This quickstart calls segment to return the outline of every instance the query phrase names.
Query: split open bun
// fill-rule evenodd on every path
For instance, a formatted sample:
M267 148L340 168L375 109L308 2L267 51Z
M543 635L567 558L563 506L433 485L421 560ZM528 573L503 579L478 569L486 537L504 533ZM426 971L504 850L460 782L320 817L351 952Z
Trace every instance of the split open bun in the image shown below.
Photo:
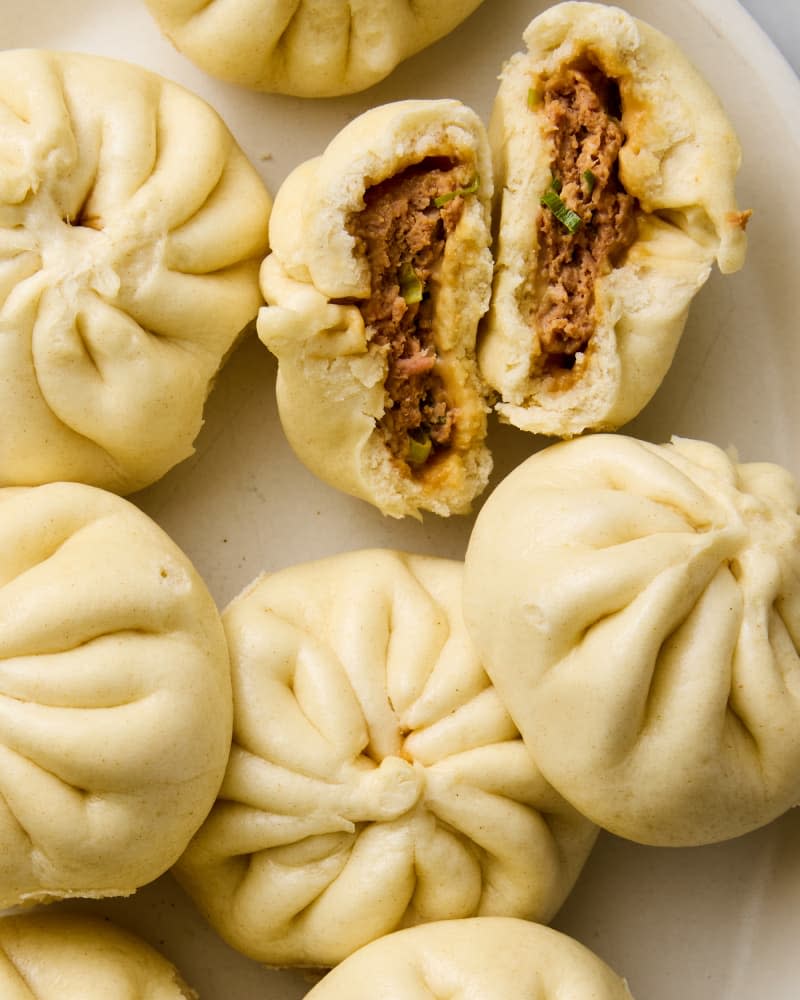
M555 793L539 772L491 684L465 630L461 613L462 563L384 550L365 550L293 567L260 578L228 607L223 616L231 653L234 690L234 741L226 776L214 809L173 871L221 936L241 952L270 965L330 966L371 940L404 925L489 913L549 921L569 892L595 840L596 828Z
M183 553L146 515L118 496L81 484L50 484L37 487L0 489L0 907L73 896L92 897L126 895L160 875L176 860L211 808L224 772L230 745L232 707L228 655L220 617L209 593Z
M390 997L394 1000L433 1000L444 997L470 997L491 1000L633 1000L624 980L587 948L561 932L528 921L495 917L479 917L462 920L451 920L397 931L364 947L325 976L308 994L308 1000L372 1000L376 997Z
M146 0L148 7L171 42L197 66L216 77L256 89L305 97L328 97L361 91L383 79L402 61L447 34L479 6L481 0L351 0L240 0L236 3L204 0Z
M654 445L620 435L595 435L557 444L529 458L499 485L480 513L466 554L465 619L493 680L544 774L585 816L622 837L655 845L693 845L728 839L765 824L800 802L800 493L789 472L771 463L743 463L710 443L676 438L668 445Z
M588 429L615 429L634 417L655 393L670 365L683 330L691 300L708 277L714 260L725 274L740 268L745 257L747 212L738 211L733 187L741 156L737 138L715 94L670 39L614 6L574 2L555 5L533 20L523 35L528 49L513 56L504 67L490 125L499 208L494 291L479 354L482 374L502 398L497 407L500 418L528 431L567 438Z
M0 917L0 995L5 1000L150 1000L197 1000L197 993L184 983L176 968L155 949L134 935L103 920L92 918L79 913L50 911Z
M492 269L490 247L491 166L485 130L475 113L455 100L396 102L367 111L343 129L320 156L299 166L279 188L270 225L271 252L261 269L261 287L268 306L258 313L258 336L278 358L277 401L283 428L298 457L322 479L397 518L427 510L443 515L468 512L473 498L485 487L492 463L485 444L487 405L474 354L478 322L489 304Z
M97 56L16 49L0 55L0 486L29 485L72 479L126 494L146 486L191 454L212 380L244 327L254 319L261 302L257 271L266 250L270 197L220 117L204 101L175 84L139 67Z

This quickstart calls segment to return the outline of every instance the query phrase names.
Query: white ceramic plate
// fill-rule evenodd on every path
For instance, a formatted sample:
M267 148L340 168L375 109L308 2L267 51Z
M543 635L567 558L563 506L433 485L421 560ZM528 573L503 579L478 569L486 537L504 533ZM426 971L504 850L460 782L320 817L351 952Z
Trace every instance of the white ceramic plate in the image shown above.
M715 274L695 302L675 364L654 400L627 432L658 442L676 433L736 445L743 459L779 461L799 476L800 267L796 250L800 228L800 83L750 18L733 0L629 0L628 10L673 36L720 94L745 147L739 187L740 205L754 208L747 267L732 278ZM741 840L699 849L646 849L604 835L555 925L592 947L626 977L639 1000L797 1000L800 978L800 810ZM263 569L272 569L343 550L377 545L461 558L472 523L467 518L399 524L317 482L291 454L277 421L273 389L276 365L253 336L230 359L209 401L196 455L134 499L170 533L192 558L222 607ZM488 119L501 62L520 47L523 28L546 5L539 0L489 0L451 36L404 64L384 83L362 94L337 100L309 101L256 94L211 80L171 49L138 0L2 0L0 46L74 49L124 58L152 68L200 93L221 112L273 192L295 164L318 152L347 121L369 106L406 97L458 97ZM309 989L303 974L267 971L232 952L211 932L167 875L127 900L80 906L104 912L143 935L173 959L206 1000L295 1000ZM496 460L495 482L542 442L509 428L494 427L491 440Z

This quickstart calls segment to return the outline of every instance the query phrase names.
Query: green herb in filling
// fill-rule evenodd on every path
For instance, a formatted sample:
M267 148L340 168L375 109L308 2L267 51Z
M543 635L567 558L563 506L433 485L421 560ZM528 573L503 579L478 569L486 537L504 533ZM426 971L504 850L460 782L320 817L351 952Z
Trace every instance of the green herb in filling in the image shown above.
M428 458L432 449L432 441L428 434L420 431L416 435L408 434L408 453L405 460L411 465L422 465Z
M458 196L462 197L476 193L479 187L479 178L477 174L473 180L466 188L460 188L453 191L444 193L438 196L433 198L433 204L439 209Z
M561 199L556 191L551 188L546 191L541 199L541 204L549 209L563 226L573 235L580 227L582 223L581 217L567 206Z
M410 305L421 302L423 295L423 286L410 262L406 261L401 266L399 274L399 280L400 292L405 302Z

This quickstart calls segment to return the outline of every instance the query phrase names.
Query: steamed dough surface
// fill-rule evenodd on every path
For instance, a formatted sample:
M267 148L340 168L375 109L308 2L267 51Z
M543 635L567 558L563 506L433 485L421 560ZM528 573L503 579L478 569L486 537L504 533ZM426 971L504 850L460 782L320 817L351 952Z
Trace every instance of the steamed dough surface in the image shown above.
M742 462L710 443L676 438L667 445L654 445L620 435L596 435L552 446L526 460L499 485L480 513L468 547L465 574L465 619L491 677L543 772L571 803L600 825L624 837L650 844L693 845L733 838L768 822L800 801L800 508L797 485L785 469L770 463Z
M233 750L217 803L174 871L220 935L244 954L271 965L331 966L371 939L405 925L479 914L496 914L550 920L571 887L595 839L595 829L567 805L542 778L487 677L465 631L461 613L461 563L382 550L366 550L285 569L257 580L223 613L233 664L235 711Z
M261 304L257 270L266 251L270 197L218 115L204 101L175 84L137 66L96 56L29 50L0 52L0 487L73 479L126 494L148 485L190 454L201 426L204 403L219 366Z
M481 0L354 0L240 0L147 0L148 7L169 39L186 56L211 75L260 90L310 97L326 97L362 91L387 76L400 62L450 32L480 4Z
M133 935L104 921L77 914L52 910L0 918L0 994L4 1000L197 1000L197 994L183 982L177 970L154 949Z
M211 596L185 556L146 515L115 495L79 484L53 484L38 487L0 489L0 908L34 900L74 896L123 896L160 875L174 862L213 805L230 749L231 705L229 662L221 621Z
M559 932L527 921L492 917L447 921L399 931L370 943L329 973L308 995L309 1000L501 1000L633 1000L624 980L584 946Z

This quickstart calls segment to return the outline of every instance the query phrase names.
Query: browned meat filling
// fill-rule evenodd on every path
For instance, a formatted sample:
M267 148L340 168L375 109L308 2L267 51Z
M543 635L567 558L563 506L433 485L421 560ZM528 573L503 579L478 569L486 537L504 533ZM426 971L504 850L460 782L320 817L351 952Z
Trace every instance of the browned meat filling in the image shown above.
M587 60L565 68L547 82L542 99L556 151L552 163L553 191L579 218L573 233L548 206L541 209L538 224L539 272L536 277L538 309L534 317L548 372L573 368L576 353L587 350L595 324L594 280L619 265L636 237L638 202L623 189L618 174L618 155L625 138L622 126L619 94L615 82Z
M356 239L357 251L367 259L371 272L371 297L359 304L372 343L387 347L388 373L385 385L388 400L386 413L379 422L391 454L417 468L452 443L454 412L441 377L435 370L437 358L433 335L433 304L431 295L447 240L463 212L464 196L455 192L468 190L476 178L470 176L469 168L446 159L428 159L366 190L365 208L350 219L349 230Z

